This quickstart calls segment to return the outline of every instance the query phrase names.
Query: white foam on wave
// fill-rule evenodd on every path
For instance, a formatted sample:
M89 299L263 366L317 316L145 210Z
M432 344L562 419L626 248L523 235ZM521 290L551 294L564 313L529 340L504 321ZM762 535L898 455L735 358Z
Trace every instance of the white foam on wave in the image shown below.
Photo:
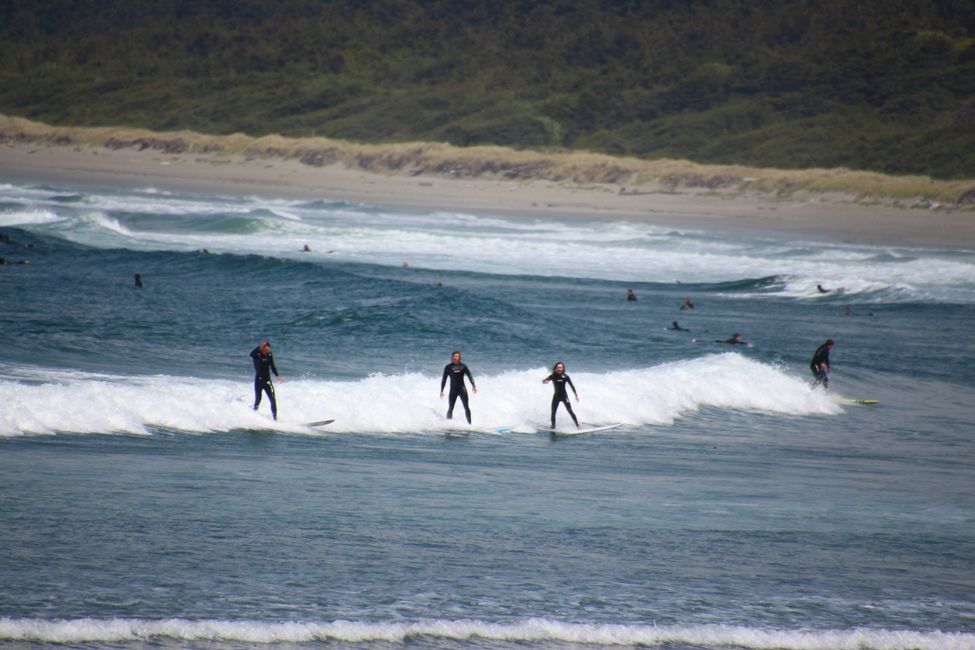
M776 272L784 276L783 295L799 298L850 297L855 298L883 292L883 301L895 299L910 300L923 298L967 301L975 288L975 256L967 260L929 257L917 257L907 261L894 263L861 258L857 261L837 263L824 263L820 261L790 261L791 269L777 268ZM821 285L831 292L823 295L816 286Z
M770 292L799 299L823 298L815 285L842 290L845 297L887 301L925 300L971 302L975 297L975 253L773 240L664 228L638 223L513 219L444 212L389 212L362 206L320 206L298 201L123 193L86 193L85 208L105 214L104 229L59 227L57 232L79 243L95 246L126 246L134 249L189 251L204 247L214 253L255 254L309 260L324 259L399 266L406 260L411 268L503 274L560 276L628 282L714 283L777 276L784 280ZM58 204L54 190L15 190L1 193L35 208L0 215L0 224L42 227L52 220L84 219L76 204ZM253 227L246 233L196 228L187 232L184 220L168 219L174 215L207 217L227 215L253 220ZM152 225L120 232L122 215L139 214L143 224L152 219ZM753 293L758 296L770 293L768 288Z
M23 210L15 210L8 212L0 211L0 226L14 227L15 226L24 226L55 223L64 219L53 211L45 209L25 209Z
M257 414L250 407L253 400L252 382L164 376L116 376L31 369L11 369L0 382L0 403L19 405L0 413L0 435L48 434L61 432L149 434L154 428L202 433L240 429L271 429L295 433L310 433L303 423L332 418L336 420L329 430L366 433L443 432L446 399L439 399L440 377L414 373L370 376L360 380L342 381L302 378L276 384L280 421L271 421L266 400ZM842 410L821 391L812 391L806 381L785 370L730 352L646 368L602 373L569 372L582 398L574 407L581 421L589 424L668 425L684 415L705 407L789 415L837 414ZM540 382L550 371L538 368L477 377L478 392L470 396L476 425L484 427L516 426L529 431L547 425L552 388ZM455 422L464 422L460 403L455 408ZM569 422L563 411L559 423Z
M116 218L105 214L101 212L87 212L76 223L74 227L89 230L106 231L125 238L129 238L133 237L133 232L125 226Z
M856 628L848 630L773 629L725 625L637 625L568 623L544 619L532 619L511 623L493 623L475 620L435 620L416 622L284 622L166 619L161 620L88 618L67 620L0 618L0 640L66 644L140 642L169 639L181 642L221 641L253 644L306 643L329 641L352 643L386 642L403 644L412 638L441 639L455 641L480 640L516 643L549 642L576 644L634 646L690 646L708 648L736 648L768 650L975 650L975 633Z

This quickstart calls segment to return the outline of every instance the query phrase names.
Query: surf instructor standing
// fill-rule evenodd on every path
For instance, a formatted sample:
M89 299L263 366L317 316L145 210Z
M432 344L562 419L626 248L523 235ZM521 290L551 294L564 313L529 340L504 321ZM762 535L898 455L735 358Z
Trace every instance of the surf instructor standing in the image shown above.
M477 394L477 389L470 370L461 360L462 356L459 351L454 351L451 356L451 362L446 365L443 371L441 385L440 398L444 398L444 389L449 376L450 382L450 389L447 414L447 420L452 419L452 414L457 398L460 397L468 423L471 424L471 414L468 395L464 381L464 375L469 379L473 392Z
M250 353L255 371L254 388L255 392L254 411L258 410L262 399L262 392L267 394L270 404L273 418L277 420L277 407L274 389L271 377L272 372L279 381L283 381L283 377L279 373L275 365L269 341L264 340Z

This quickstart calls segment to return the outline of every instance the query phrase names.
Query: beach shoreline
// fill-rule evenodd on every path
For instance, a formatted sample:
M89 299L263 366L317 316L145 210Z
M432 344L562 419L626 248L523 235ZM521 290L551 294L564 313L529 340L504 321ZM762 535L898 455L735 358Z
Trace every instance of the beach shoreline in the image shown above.
M551 180L543 178L463 177L406 170L385 173L349 167L346 163L310 164L295 158L216 152L168 152L149 147L116 147L12 140L0 142L0 182L61 185L70 188L124 188L277 199L342 201L401 210L435 211L542 219L625 220L678 229L748 232L752 235L867 245L975 249L975 210L933 205L908 207L893 201L865 204L843 194L802 192L780 195L723 188L666 188L657 183Z

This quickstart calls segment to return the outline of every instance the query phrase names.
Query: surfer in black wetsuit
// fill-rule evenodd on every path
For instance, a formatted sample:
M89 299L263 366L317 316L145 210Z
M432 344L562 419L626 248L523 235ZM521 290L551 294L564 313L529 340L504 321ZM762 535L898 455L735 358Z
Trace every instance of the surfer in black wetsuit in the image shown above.
M262 399L262 391L267 394L270 403L272 415L276 421L277 409L275 394L271 376L272 371L279 381L283 380L275 365L269 341L265 340L250 353L256 374L254 379L255 401L252 409L257 411Z
M715 340L714 343L719 343L735 345L750 345L750 343L742 339L740 333L736 332L729 338L721 340Z
M681 327L678 323L678 321L674 320L673 322L672 320L672 325L669 329L673 331L690 331L689 329Z
M829 358L829 353L834 344L833 339L827 339L824 343L817 348L810 362L810 368L814 378L813 386L823 385L824 389L828 389L828 376L830 371Z
M565 366L563 362L558 362L554 365L552 373L542 381L543 385L553 381L554 391L551 406L551 428L556 429L556 413L560 403L564 404L577 428L580 428L578 420L571 407L566 388L566 384L571 387L578 402L580 398L570 378L565 372Z
M450 382L450 389L446 419L452 419L452 414L457 398L460 397L468 423L471 424L471 414L468 395L464 381L465 374L470 381L473 392L477 393L476 386L469 368L461 362L461 355L460 351L454 351L451 356L451 362L444 367L442 376L440 398L444 398L444 388L449 376Z

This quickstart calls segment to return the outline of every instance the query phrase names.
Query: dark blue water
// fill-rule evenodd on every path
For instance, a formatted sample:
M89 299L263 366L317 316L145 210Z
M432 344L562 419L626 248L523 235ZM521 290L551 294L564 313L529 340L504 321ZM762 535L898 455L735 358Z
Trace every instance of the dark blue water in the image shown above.
M633 224L511 221L462 215L385 212L362 206L0 185L1 257L32 262L0 266L1 325L5 340L0 376L0 641L10 647L489 647L975 648L975 515L973 382L975 253L743 239L726 233L677 232ZM582 397L574 406L585 425L624 424L589 436L553 437L546 432L551 389L539 381L562 360ZM461 349L478 382L473 428L445 421L439 372L454 349ZM284 381L276 386L281 418L253 411L250 349L269 337ZM826 337L836 340L830 393L809 388L808 360ZM836 395L881 400L875 407L837 403ZM716 344L738 330L752 347ZM303 423L328 417L336 422L314 430ZM674 318L691 332L668 331ZM678 309L691 296L695 310Z

